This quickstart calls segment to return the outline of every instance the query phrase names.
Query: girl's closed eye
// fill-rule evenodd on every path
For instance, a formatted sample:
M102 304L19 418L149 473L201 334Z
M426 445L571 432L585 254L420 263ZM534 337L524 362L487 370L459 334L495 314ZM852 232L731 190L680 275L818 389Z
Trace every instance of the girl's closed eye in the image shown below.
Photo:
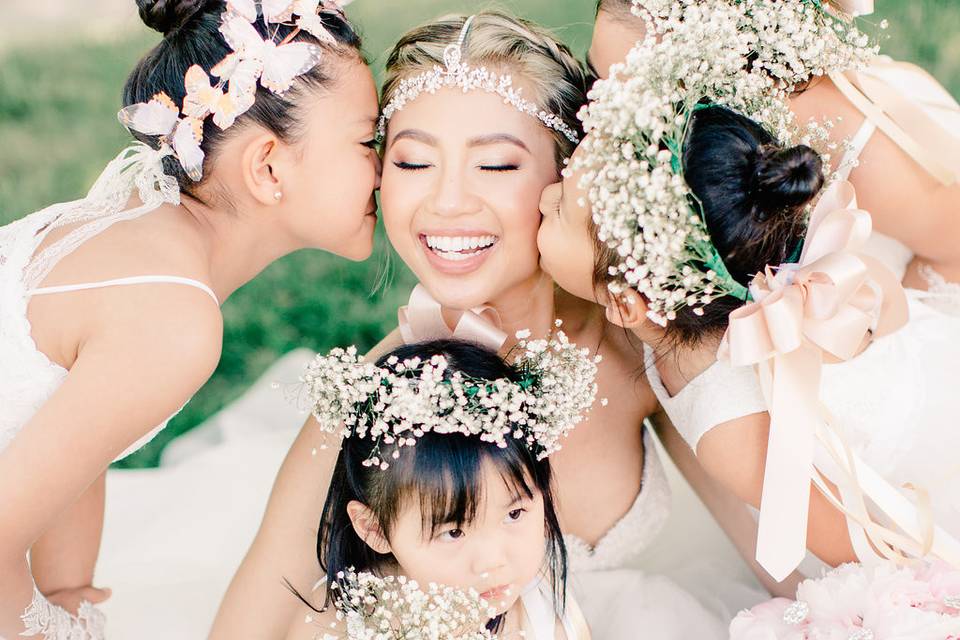
M361 141L361 145L375 151L379 151L380 141L375 137L369 139L362 142Z

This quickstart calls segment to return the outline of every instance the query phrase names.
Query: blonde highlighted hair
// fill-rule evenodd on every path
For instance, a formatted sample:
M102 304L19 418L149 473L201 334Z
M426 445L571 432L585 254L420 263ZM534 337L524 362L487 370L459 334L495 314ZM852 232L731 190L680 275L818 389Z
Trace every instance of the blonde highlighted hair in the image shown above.
M463 61L471 66L488 68L499 73L509 74L526 87L525 96L546 111L557 115L579 135L583 131L576 114L586 102L587 78L581 65L566 46L544 28L522 19L499 11L484 11L476 14L463 46ZM389 104L403 79L444 66L443 54L446 47L457 42L468 15L448 15L415 28L403 35L393 48L387 60L385 80L382 89L382 104ZM575 144L560 132L550 129L555 141L557 169L574 151Z

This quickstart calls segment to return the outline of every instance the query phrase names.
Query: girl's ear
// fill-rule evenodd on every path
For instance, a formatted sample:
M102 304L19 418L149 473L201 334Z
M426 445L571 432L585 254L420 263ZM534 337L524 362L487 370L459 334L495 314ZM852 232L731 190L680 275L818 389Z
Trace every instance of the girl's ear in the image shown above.
M347 512L353 527L358 536L374 551L381 554L391 553L391 548L373 512L365 505L358 501L354 500L348 503Z
M284 186L283 179L288 169L288 155L275 136L265 132L251 138L244 147L241 154L241 170L243 179L252 196L262 205L271 206L278 204L282 198Z
M626 329L637 329L646 322L648 308L643 297L633 289L627 289L621 293L615 294L608 292L604 301L606 316L609 322Z

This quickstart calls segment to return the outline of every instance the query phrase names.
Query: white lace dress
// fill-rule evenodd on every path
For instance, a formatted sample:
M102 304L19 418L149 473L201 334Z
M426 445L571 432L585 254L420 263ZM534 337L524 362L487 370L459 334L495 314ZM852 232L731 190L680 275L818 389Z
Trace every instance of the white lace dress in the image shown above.
M596 640L625 640L643 637L665 640L726 638L726 621L740 608L752 605L769 597L753 580L733 550L729 548L699 502L692 498L688 487L678 484L683 513L672 514L673 493L654 438L648 430L644 433L644 467L640 492L630 510L593 546L572 535L565 536L570 566L570 583ZM671 467L673 477L683 482Z
M174 276L140 276L93 283L82 283L53 287L38 287L60 260L88 240L118 222L134 219L152 211L165 202L180 202L176 185L163 175L158 153L139 144L123 152L107 168L84 199L55 205L29 215L0 228L0 363L0 407L0 456L31 418L56 391L68 375L68 371L52 361L38 349L33 339L26 309L32 296L104 287L154 283L184 284L205 290L217 303L217 298L205 284ZM81 607L77 617L51 605L35 588L34 601L22 616L27 634L39 634L49 640L81 640L103 637L103 618L89 603ZM38 252L40 245L51 231L69 225L76 226L63 237ZM166 425L165 421L128 448L118 459L125 457L148 442ZM136 190L143 205L128 209L124 208Z

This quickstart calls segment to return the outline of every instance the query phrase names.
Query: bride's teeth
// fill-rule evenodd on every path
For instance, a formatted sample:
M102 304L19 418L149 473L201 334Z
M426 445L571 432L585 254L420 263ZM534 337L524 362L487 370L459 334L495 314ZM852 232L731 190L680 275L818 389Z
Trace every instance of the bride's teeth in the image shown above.
M457 260L466 258L465 252L471 253L488 248L496 242L496 237L491 235L484 236L425 236L426 243L430 249L448 259Z

